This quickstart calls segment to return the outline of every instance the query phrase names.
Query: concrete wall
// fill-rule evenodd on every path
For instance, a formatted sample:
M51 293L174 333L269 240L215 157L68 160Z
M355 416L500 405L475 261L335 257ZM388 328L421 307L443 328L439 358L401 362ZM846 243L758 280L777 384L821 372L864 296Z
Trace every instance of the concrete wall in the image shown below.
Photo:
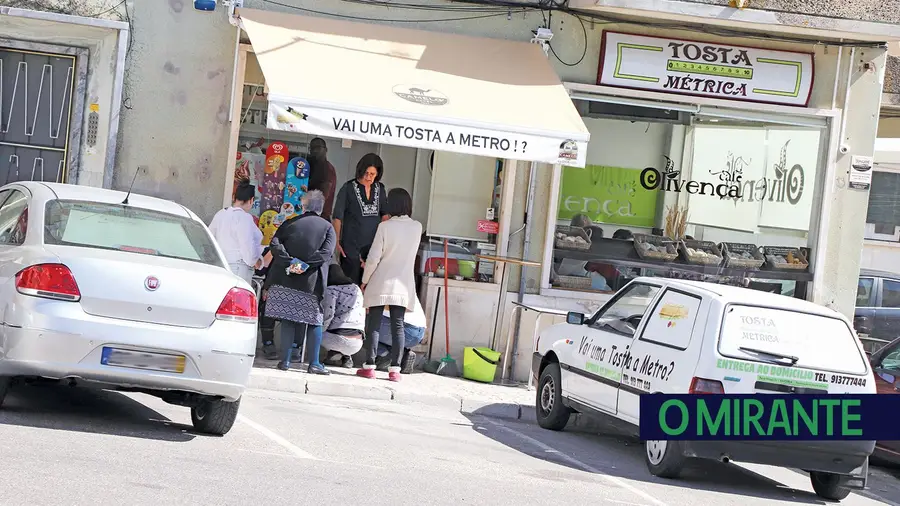
M136 170L141 169L134 186L136 191L173 200L186 206L208 221L221 206L224 189L224 172L228 166L227 160L232 73L237 31L227 21L221 7L213 13L196 11L188 0L130 1L134 29L126 76L114 188L125 189L130 185Z
M852 1L842 0L749 0L748 9L773 11L786 17L792 14L800 14L814 16L824 16L826 12L828 17L896 24L900 24L900 2L893 0L856 0ZM686 3L694 3L721 6L729 6L732 0L680 0Z

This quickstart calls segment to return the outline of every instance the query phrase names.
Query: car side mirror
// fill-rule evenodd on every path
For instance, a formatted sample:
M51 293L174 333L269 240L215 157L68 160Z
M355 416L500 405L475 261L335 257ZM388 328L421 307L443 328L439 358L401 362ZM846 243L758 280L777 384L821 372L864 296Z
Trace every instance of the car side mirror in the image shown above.
M575 325L579 326L584 324L585 319L585 315L581 313L575 312L568 312L566 318L566 322L571 325Z

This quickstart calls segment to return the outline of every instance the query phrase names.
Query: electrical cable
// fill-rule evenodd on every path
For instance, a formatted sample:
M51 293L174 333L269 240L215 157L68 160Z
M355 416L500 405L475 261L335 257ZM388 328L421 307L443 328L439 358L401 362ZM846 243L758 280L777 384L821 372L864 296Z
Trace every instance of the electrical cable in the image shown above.
M799 37L769 33L762 33L718 27L709 25L679 23L659 22L648 20L637 21L604 13L579 10L567 7L565 3L554 6L548 6L549 0L540 0L531 4L518 2L513 0L446 0L452 3L463 3L497 7L518 8L527 8L557 11L579 16L592 20L610 23L675 30L679 30L710 34L733 38L748 38L762 40L793 42L807 44L853 47L873 47L882 48L886 46L885 42L867 42L863 41L849 42Z
M571 15L580 21L583 33L583 52L580 58L574 63L569 63L561 59L552 46L548 41L548 46L552 54L563 66L574 67L583 62L587 53L589 41L586 28L583 20L578 15Z
M434 19L392 19L364 17L341 14L315 10L279 2L275 0L262 0L266 3L305 12L319 15L328 16L344 19L360 21L369 21L399 23L421 23L438 22L461 21L483 19L508 15L506 11L501 12L499 11L489 14L477 15L462 17Z

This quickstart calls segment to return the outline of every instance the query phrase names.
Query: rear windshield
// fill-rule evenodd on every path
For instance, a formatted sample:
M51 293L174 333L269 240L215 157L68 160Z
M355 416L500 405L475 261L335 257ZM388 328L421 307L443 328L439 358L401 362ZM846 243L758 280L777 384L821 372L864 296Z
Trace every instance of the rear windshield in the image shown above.
M189 218L125 205L68 200L51 200L46 203L44 242L50 244L125 251L134 253L173 258L221 266L222 264L212 239L201 224Z
M864 375L867 371L866 360L858 348L855 336L849 326L841 319L786 310L739 305L729 305L725 313L718 348L721 354L730 357L789 366L794 356L797 360L794 367L849 374Z

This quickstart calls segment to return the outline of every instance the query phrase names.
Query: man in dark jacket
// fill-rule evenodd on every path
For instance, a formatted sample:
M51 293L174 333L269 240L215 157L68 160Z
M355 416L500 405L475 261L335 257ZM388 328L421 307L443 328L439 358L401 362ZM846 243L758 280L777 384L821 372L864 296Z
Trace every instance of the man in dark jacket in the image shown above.
M323 194L325 198L324 208L321 217L330 221L334 206L334 199L336 188L336 171L334 167L327 159L327 146L324 140L318 137L310 140L309 147L308 160L310 164L310 178L308 186L309 190L320 190Z

